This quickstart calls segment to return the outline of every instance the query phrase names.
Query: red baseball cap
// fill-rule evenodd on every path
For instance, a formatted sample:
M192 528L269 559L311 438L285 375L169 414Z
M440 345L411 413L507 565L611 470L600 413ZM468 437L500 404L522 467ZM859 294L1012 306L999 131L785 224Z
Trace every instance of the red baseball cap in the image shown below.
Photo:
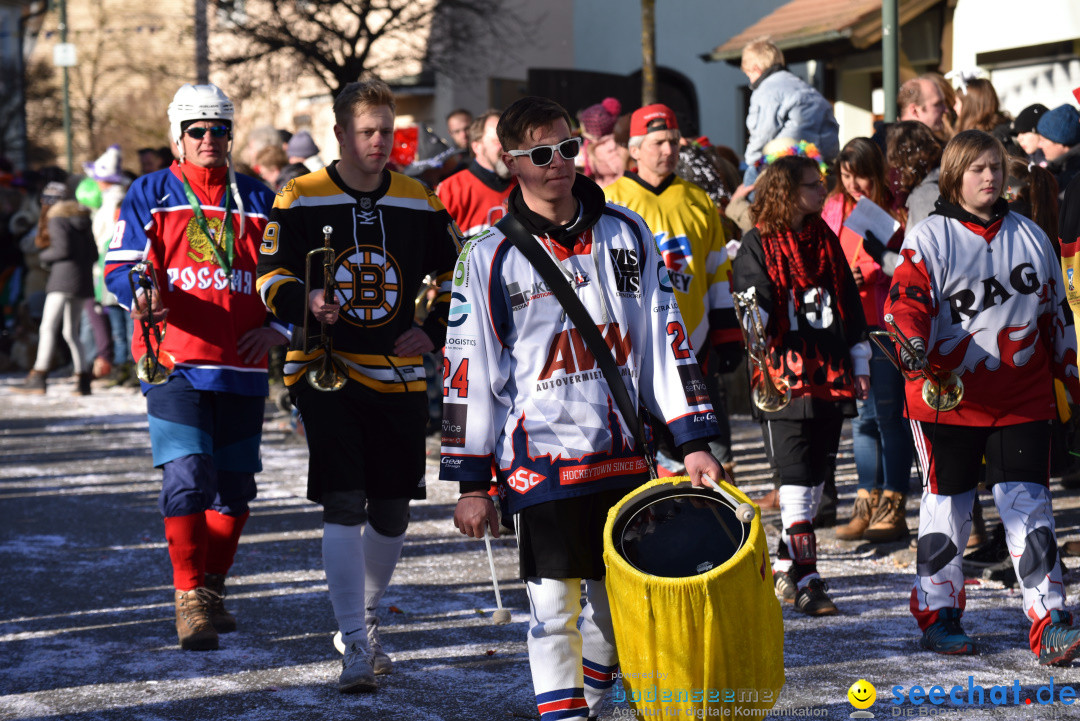
M678 130L678 124L674 112L664 104L653 104L637 109L631 117L630 137L642 136L655 131Z

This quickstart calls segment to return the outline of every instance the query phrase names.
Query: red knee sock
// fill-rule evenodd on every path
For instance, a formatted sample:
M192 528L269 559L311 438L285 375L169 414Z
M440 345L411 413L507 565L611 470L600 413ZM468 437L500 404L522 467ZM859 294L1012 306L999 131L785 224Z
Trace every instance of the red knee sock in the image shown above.
M216 574L226 574L232 565L243 528L250 514L248 510L237 516L225 515L213 510L206 510L204 516L209 539L205 565L206 572Z
M164 518L166 539L173 570L174 586L177 590L188 591L203 585L204 581L203 577L207 555L208 541L207 525L203 512L190 515Z

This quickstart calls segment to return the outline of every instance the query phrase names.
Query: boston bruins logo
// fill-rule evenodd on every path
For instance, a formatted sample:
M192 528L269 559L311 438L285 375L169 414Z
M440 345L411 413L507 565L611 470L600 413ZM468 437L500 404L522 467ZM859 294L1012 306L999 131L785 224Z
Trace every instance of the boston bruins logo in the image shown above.
M401 295L401 280L400 269L392 257L384 255L380 246L360 246L342 253L336 264L335 274L339 295L343 302L341 314L343 319L350 324L365 327L380 326L390 321L397 312Z
M189 246L188 257L198 263L213 261L214 255L210 240L202 231L196 219L192 217L188 222L185 233ZM223 220L219 218L207 218L207 227L215 238L219 238ZM221 248L220 242L217 247Z

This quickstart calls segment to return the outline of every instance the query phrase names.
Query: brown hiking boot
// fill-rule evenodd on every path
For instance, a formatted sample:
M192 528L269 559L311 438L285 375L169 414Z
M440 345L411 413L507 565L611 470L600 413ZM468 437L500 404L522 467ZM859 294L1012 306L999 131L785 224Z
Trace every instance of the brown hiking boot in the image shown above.
M882 494L880 501L867 529L863 533L863 539L874 543L896 541L906 536L909 532L906 522L906 495L898 492L886 490Z
M778 509L779 507L779 494L778 489L774 488L761 498L756 500L755 502L761 510Z
M10 387L14 392L22 394L39 395L44 395L46 391L46 373L43 371L31 370L22 384Z
M206 590L209 591L207 603L207 611L212 625L218 633L228 633L236 630L236 618L224 607L225 587L225 575L206 573L204 579Z
M880 488L869 491L859 488L854 503L852 518L847 524L836 528L836 538L840 540L859 540L863 538L863 534L870 524L872 516L879 505L881 494Z
M207 589L201 587L188 591L175 590L176 626L181 650L215 650L219 648L217 632L211 624L207 610Z

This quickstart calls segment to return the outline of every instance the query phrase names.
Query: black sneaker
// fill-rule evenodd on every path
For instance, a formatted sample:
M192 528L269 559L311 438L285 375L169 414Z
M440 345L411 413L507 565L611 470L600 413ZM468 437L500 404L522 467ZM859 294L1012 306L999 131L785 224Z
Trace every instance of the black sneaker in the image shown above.
M838 609L826 593L828 588L826 583L821 578L814 578L807 585L796 592L794 602L796 609L808 615L815 616L825 616L838 614Z
M793 604L795 600L797 588L797 584L788 573L781 571L774 571L773 574L775 593L780 597L782 601L789 604Z
M1008 558L995 564L983 568L981 572L981 578L984 580L999 582L1009 588L1016 587L1018 583L1015 567L1011 558Z
M1051 622L1044 627L1041 638L1041 649L1039 655L1039 664L1044 665L1066 665L1080 653L1080 628L1072 627L1072 618L1070 613L1058 610L1051 610Z
M997 564L1010 558L1009 552L1006 541L1006 532L1003 524L999 523L993 529L988 540L979 546L964 554L962 563L965 575L969 577L979 577L978 570Z

